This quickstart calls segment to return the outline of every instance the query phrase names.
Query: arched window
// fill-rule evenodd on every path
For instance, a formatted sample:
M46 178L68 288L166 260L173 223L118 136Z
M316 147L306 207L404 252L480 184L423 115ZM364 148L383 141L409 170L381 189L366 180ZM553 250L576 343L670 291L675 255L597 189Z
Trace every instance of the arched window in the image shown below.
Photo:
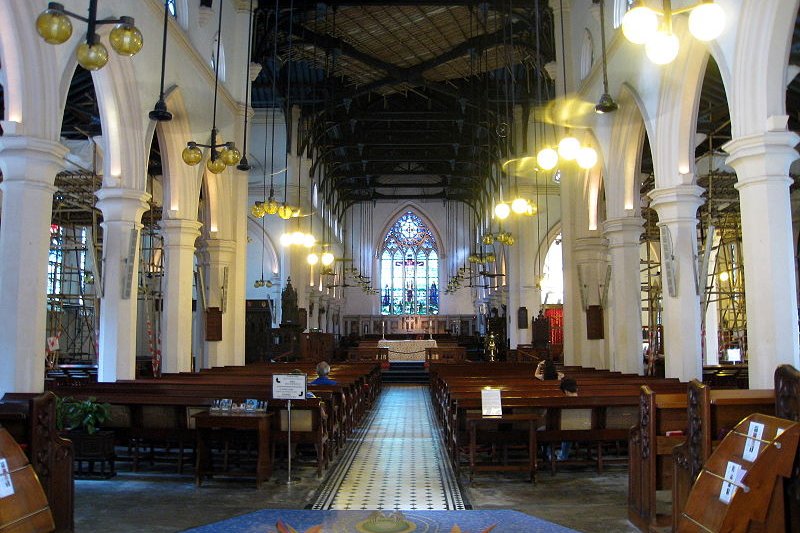
M438 246L430 230L417 215L409 211L402 215L386 234L380 255L381 265L381 315L420 315L439 314L438 268Z
M583 42L581 47L580 64L580 79L583 80L590 73L594 60L593 38L590 32L586 27L584 34Z
M225 55L224 44L219 43L219 65L218 74L219 80L224 82L226 79L226 70ZM212 44L211 57L210 63L213 71L216 65L219 34L214 37Z
M631 9L635 3L635 0L615 0L614 17L613 24L614 28L618 28L621 24L623 18L627 11Z
M542 279L540 285L542 304L554 304L563 303L563 277L562 254L562 237L559 233L551 244L545 257L545 261L543 267Z

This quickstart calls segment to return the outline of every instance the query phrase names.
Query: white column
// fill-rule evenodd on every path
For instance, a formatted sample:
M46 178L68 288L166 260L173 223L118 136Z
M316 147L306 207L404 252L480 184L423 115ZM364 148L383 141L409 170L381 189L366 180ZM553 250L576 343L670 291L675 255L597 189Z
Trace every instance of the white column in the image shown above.
M606 246L603 238L594 236L575 239L573 249L574 272L577 279L575 285L578 292L571 296L576 304L571 307L577 311L573 317L576 322L572 330L576 332L573 347L573 362L582 366L600 368L610 368L605 348L605 339L588 339L586 307L590 305L601 305L602 287L606 270ZM603 311L604 333L608 331L607 322L607 314Z
M135 379L137 308L137 277L139 257L139 243L142 215L148 207L149 194L138 190L119 188L102 188L95 193L98 199L97 206L103 213L103 274L102 279L103 291L101 299L98 374L98 381L105 382Z
M233 263L237 244L233 241L220 239L208 239L205 244L207 254L206 283L207 298L208 306L223 309L232 303L230 299L223 305L224 294L223 289L225 270L228 269L228 284L232 278ZM233 352L234 346L234 326L231 313L223 312L222 317L222 341L206 341L205 346L206 360L204 365L208 368L232 364L235 360ZM230 290L229 286L226 290Z
M617 371L641 374L643 369L642 352L642 333L640 271L640 237L643 231L643 220L638 216L607 219L603 225L604 235L608 242L608 251L611 267L610 293L606 306L610 337L609 369Z
M194 220L164 219L159 224L164 241L165 284L163 298L161 341L162 351L162 371L166 373L187 372L192 371L192 304L195 242L200 233L201 223Z
M63 166L63 158L68 150L61 144L38 138L10 136L0 138L0 169L3 173L2 190L2 224L0 233L0 319L3 325L0 334L0 396L7 392L42 392L44 383L46 318L47 272L50 228L55 175Z
M520 341L520 333L525 333L518 328L526 324L519 324L517 320L517 314L520 304L520 285L522 285L522 279L520 265L520 244L518 240L516 245L508 247L508 260L506 274L505 278L495 278L494 282L498 282L501 279L505 279L506 283L506 290L508 306L507 310L508 316L506 322L508 325L508 334L509 348L513 350L517 350L517 344L524 343L524 341Z
M746 295L749 375L750 388L773 388L773 371L778 365L786 363L799 367L797 293L789 189L792 180L789 176L789 166L799 156L794 147L798 142L798 134L786 131L776 131L734 139L723 147L730 155L726 162L736 170L740 202Z
M674 258L672 262L675 275L675 296L670 296L666 274L668 258L663 257L664 245L663 241L661 264L664 341L666 376L688 381L695 378L702 379L701 327L700 302L695 278L697 242L697 209L703 202L702 195L703 189L694 185L679 185L674 187L658 188L650 192L651 206L658 214L660 226L666 226L670 231Z

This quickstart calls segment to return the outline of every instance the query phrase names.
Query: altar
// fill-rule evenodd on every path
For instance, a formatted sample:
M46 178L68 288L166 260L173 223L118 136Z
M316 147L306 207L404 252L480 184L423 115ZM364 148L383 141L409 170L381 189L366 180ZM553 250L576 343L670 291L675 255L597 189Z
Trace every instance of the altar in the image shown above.
M437 341L432 339L414 340L390 340L382 339L378 341L378 348L388 348L388 359L391 361L402 361L417 360L424 361L426 358L426 348L437 348Z

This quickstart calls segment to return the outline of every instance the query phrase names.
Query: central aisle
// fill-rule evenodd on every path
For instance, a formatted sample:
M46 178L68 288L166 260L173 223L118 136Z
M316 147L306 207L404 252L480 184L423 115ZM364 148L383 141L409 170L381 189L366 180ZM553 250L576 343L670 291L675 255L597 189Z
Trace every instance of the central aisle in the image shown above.
M359 510L460 510L466 508L454 474L444 451L430 402L427 386L385 386L376 405L343 453L341 460L333 470L322 487L312 509Z

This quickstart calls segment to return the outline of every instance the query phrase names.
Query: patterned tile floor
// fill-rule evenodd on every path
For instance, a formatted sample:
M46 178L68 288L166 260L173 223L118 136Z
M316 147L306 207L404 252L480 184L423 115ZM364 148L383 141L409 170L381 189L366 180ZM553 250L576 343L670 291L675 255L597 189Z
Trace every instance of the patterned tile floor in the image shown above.
M430 405L427 386L385 386L379 401L344 453L342 459L324 483L312 508L343 510L457 510L466 508L458 483L446 458Z

